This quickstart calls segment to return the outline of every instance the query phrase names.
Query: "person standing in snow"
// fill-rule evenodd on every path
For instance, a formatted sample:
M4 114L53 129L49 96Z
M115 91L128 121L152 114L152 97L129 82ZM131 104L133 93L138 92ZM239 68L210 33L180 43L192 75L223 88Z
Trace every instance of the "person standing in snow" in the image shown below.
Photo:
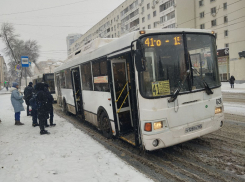
M33 91L34 93L34 88L32 87L33 83L31 82L29 82L29 84L24 90L24 97L27 107L27 116L29 116L29 109L30 103L29 102L32 96Z
M46 134L51 134L46 130L45 129L45 125L49 116L49 111L47 106L48 101L48 97L44 90L44 83L37 83L36 85L36 89L38 93L37 94L36 101L37 99L37 115L39 120L40 132L41 135Z
M47 104L50 116L50 126L55 126L57 125L53 123L53 116L54 118L53 111L53 104L54 100L53 97L49 91L48 87L50 86L48 84L44 84L44 88L45 86L44 90L48 97L48 102ZM48 123L46 122L45 126L48 127L49 127Z
M29 102L32 107L32 122L33 120L32 125L34 127L39 126L38 122L37 121L37 101L36 97L37 99L37 95L38 91L37 93L36 89L34 85L34 94L33 92L32 97L29 101Z
M23 102L24 102L23 100L23 96L18 90L19 86L18 83L14 82L13 83L12 88L9 90L12 92L11 95L11 102L13 106L15 113L15 125L24 125L24 124L20 122L20 112L23 111L24 111Z
M235 78L233 75L230 77L230 82L231 88L234 88L234 84Z

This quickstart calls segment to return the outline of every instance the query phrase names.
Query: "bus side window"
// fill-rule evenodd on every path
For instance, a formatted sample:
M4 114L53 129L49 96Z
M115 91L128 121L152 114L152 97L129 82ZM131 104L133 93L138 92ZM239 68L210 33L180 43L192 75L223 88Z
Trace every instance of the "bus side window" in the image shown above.
M81 65L82 82L82 86L83 90L93 90L92 79L91 69L91 65L89 61L88 63Z
M94 91L100 91L109 92L108 76L107 67L107 61L105 60L101 60L92 63L92 67L94 80Z

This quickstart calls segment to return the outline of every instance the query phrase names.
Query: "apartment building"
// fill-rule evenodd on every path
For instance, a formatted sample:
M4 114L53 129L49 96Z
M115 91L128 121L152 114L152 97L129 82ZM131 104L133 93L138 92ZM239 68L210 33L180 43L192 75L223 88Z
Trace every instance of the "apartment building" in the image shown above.
M244 0L175 0L125 0L125 1L90 29L81 37L76 42L72 44L68 55L68 59L78 52L93 39L100 38L116 38L124 35L132 31L144 29L182 28L210 29L216 32L218 53L219 65L220 77L223 82L229 79L230 75L234 75L238 83L239 82L245 82L245 72L243 71L245 67L245 59L237 54L240 52L245 51L245 38L242 37L245 27L245 9L244 11L245 4Z
M0 55L0 91L3 86L4 88L4 83L6 79L7 73L7 67L3 56Z
M154 29L171 28L175 28L177 20L176 15L177 13L175 8L179 6L181 11L185 11L187 4L192 3L193 0L135 0L126 0L114 10L95 25L90 29L81 37L74 43L72 44L70 53L67 58L69 58L82 47L87 44L92 40L99 38L117 38L126 34L132 31L143 29ZM192 10L193 16L194 14L194 10Z
M68 55L70 54L71 50L72 49L70 49L72 44L78 40L82 35L83 34L69 34L66 38L67 47L67 51Z
M177 18L178 20L177 28L190 28L211 29L215 32L217 43L217 50L219 68L220 78L223 82L224 81L228 80L231 75L234 75L237 83L242 82L240 83L245 83L245 59L241 54L245 49L245 39L243 35L245 31L245 0L233 0L235 1L227 0L193 0L193 2L189 5L194 7L194 14L187 11L182 13L183 8L179 11L177 5L177 11L179 15ZM184 14L188 16L180 16Z

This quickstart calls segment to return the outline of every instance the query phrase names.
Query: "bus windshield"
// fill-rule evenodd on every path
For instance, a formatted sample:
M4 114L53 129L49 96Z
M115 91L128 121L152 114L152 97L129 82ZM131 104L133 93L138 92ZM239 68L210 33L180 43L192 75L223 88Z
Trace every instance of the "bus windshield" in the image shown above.
M181 88L180 93L194 91L202 90L205 88L203 84L204 80L211 89L220 85L218 74L218 69L214 36L207 34L192 34L179 34L153 35L142 38L142 42L144 46L145 66L146 70L140 73L139 77L140 85L140 90L143 97L154 97L171 95L178 88L180 83L187 76L187 69L191 72ZM184 44L184 36L186 40L186 50Z

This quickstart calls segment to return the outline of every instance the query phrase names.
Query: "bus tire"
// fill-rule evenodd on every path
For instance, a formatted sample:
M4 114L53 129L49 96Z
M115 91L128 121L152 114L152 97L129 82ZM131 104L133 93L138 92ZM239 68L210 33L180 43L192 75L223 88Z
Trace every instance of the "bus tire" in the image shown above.
M112 132L111 124L109 118L105 112L101 112L103 113L100 115L100 127L102 131L104 137L106 137L108 139L112 138L113 135Z
M70 115L68 109L68 107L64 98L63 103L63 111L66 115Z

